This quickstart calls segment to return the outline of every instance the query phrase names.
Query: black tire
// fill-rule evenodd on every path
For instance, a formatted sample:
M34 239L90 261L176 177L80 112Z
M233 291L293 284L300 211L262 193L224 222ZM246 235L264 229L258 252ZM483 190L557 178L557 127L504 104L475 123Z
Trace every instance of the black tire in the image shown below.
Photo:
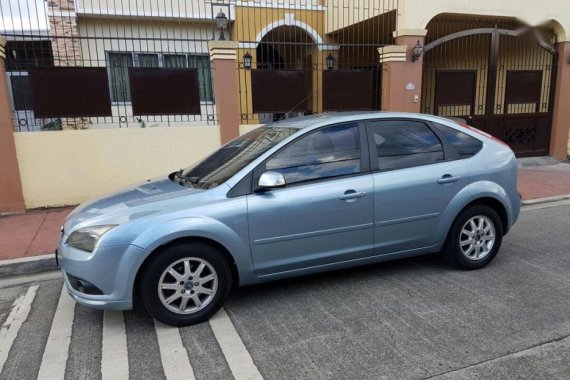
M213 246L199 242L185 242L170 246L160 251L144 270L139 283L140 298L145 309L154 318L166 324L178 327L192 325L206 321L221 308L231 289L232 279L232 274L230 266L223 254ZM162 302L159 295L159 283L163 274L169 266L184 258L196 258L209 264L214 269L217 280L216 289L209 301L203 308L187 314L183 314L171 311ZM196 305L190 298L191 306ZM191 292L187 289L186 297Z
M478 204L470 207L462 211L457 217L451 227L446 242L443 252L447 260L456 267L470 270L482 268L491 262L500 249L502 243L503 233L503 227L502 222L498 214L494 209L482 204ZM492 222L495 232L495 239L491 249L488 252L488 253L479 259L469 258L464 254L461 248L460 239L465 236L461 232L463 228L471 219L482 215Z

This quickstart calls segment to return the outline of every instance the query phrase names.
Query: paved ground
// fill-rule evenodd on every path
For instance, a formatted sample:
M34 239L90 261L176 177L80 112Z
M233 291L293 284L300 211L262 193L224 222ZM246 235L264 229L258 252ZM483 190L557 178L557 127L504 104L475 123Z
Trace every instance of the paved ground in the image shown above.
M0 379L65 378L69 379L174 378L218 379L245 378L286 379L374 379L387 378L410 379L437 378L450 379L510 378L569 379L570 373L570 201L525 208L519 222L507 237L500 254L487 268L477 271L461 271L450 268L434 256L405 260L240 289L231 296L222 312L208 323L180 329L166 327L155 322L142 312L102 312L75 305L67 295L61 296L61 279L1 288L0 296ZM9 318L12 303L19 297L17 305Z

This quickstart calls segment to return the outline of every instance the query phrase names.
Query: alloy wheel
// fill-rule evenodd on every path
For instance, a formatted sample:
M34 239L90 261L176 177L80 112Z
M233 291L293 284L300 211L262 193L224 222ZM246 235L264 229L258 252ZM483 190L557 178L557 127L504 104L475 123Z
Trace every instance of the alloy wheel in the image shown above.
M495 243L496 237L496 232L494 224L489 217L482 215L477 215L468 220L464 225L461 230L459 239L459 243L462 254L469 260L474 261L478 261L483 259L489 255Z
M188 257L176 261L167 267L163 272L158 283L158 292L159 298L163 305L169 310L178 314L193 314L205 308L212 300L216 294L218 283L218 276L213 266L205 260L195 257Z

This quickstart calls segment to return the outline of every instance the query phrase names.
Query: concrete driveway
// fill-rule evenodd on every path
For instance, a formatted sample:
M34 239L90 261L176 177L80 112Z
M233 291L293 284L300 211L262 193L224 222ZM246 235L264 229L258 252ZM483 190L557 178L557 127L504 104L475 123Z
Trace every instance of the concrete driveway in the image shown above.
M54 280L8 287L0 291L0 321L5 325L13 301L38 285L33 298L28 297L31 307L12 342L0 339L0 379L36 378L38 373L75 379L122 378L175 378L217 379L236 378L299 379L396 378L400 379L447 378L570 378L570 201L526 207L518 223L507 237L500 253L487 268L477 271L462 271L450 268L435 256L405 260L240 289L227 301L223 315L208 323L181 329L166 328L156 323L142 312L106 313L77 306L61 297L61 280ZM2 364L2 348L6 354Z

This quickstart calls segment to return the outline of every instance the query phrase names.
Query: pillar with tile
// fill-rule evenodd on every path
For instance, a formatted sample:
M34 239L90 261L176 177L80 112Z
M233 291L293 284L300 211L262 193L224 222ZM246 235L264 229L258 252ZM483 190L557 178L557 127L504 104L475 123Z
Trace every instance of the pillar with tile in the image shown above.
M413 58L413 50L419 42L423 47L426 30L399 30L394 32L395 41L395 45L384 46L378 49L380 63L382 64L382 72L381 109L385 111L420 112L422 77L422 70L423 60L422 56L418 57L414 62Z

